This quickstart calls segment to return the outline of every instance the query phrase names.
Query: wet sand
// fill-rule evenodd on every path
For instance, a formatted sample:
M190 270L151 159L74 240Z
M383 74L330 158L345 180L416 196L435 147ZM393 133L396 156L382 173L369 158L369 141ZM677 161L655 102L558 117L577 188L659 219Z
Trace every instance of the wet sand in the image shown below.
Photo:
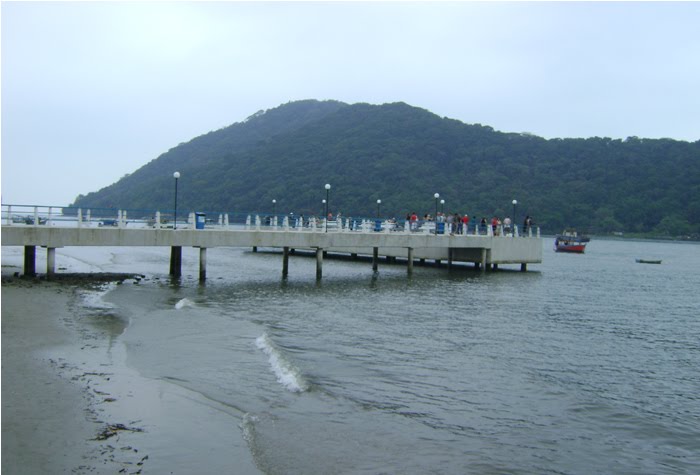
M77 339L60 323L61 309L67 308L68 294L58 289L24 283L4 284L2 289L2 472L17 474L50 473L68 473L85 465L94 455L95 446L86 442L97 434L98 424L88 419L86 395L81 387L60 375L60 362L49 360L42 351L58 346L78 344Z
M57 473L158 473L226 473L259 474L238 426L239 421L222 405L167 381L144 378L126 364L126 346L118 339L128 322L108 316L100 325L88 325L76 318L79 302L75 294L95 280L82 277L74 281L69 277L50 282L42 278L33 279L13 277L17 256L3 248L1 301L2 309L2 472L16 474Z

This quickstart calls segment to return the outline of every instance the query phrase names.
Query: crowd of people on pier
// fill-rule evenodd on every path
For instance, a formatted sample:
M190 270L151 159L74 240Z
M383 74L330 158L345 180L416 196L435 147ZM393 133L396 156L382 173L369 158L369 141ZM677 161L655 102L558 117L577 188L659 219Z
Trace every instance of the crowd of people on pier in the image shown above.
M487 234L489 225L493 235L508 234L512 233L514 224L509 215L502 219L497 216L492 217L490 220L483 216L480 220L471 218L468 214L438 212L435 217L429 214L425 214L421 219L415 211L406 215L406 225L409 226L411 231L417 231L426 223L444 223L444 232L453 235L461 235L469 233L471 223L472 229L482 234ZM533 219L529 215L524 218L522 232L527 233L533 224Z
M474 218L467 214L438 212L436 216L426 213L421 217L415 212L406 214L404 228L408 227L410 231L417 232L426 228L437 229L439 234L462 235L473 234L509 235L513 233L515 224L510 216L505 216L502 220L499 216ZM295 227L302 227L321 226L325 221L314 216L296 215L290 212L290 226ZM395 218L384 219L374 218L376 222L389 225L391 230L400 230L400 222ZM527 215L524 219L522 227L519 231L522 235L527 234L534 224L531 216ZM335 215L329 211L326 222L336 225L342 222L343 218L340 212ZM351 229L358 228L363 218L348 218L347 226ZM269 215L265 221L266 226L271 224L272 219Z

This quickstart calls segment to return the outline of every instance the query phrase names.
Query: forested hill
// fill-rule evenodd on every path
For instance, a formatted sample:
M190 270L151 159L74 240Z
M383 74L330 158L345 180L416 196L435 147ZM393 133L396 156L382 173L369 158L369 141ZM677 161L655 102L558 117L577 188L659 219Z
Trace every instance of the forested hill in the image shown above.
M434 213L434 192L446 200L444 211L466 213L472 216L512 215L512 199L518 199L517 218L530 214L546 231L555 232L568 225L596 233L629 232L674 236L700 235L700 140L692 143L667 139L626 138L546 139L528 134L498 132L487 126L464 124L403 103L376 105L307 100L285 104L265 112L261 111L241 122L182 143L109 187L77 198L73 206L87 207L173 210L173 171L180 171L178 207L185 210L270 213L272 199L276 199L278 213L319 214L325 194L324 184L331 183L331 210L345 215L375 216L377 199L382 199L381 215L403 217L407 212Z

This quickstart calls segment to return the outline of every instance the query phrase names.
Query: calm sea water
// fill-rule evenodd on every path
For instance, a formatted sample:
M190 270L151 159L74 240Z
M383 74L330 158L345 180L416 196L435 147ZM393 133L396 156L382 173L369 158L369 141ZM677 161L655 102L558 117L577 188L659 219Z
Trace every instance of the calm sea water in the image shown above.
M544 263L523 274L515 269L491 273L418 267L409 279L403 265L383 265L374 275L368 262L325 260L323 282L315 282L315 260L301 257L291 258L289 280L281 280L281 256L240 249L213 249L208 252L208 281L203 287L197 284L197 255L185 250L185 276L178 285L167 279L167 259L145 252L132 258L120 253L120 266L135 266L155 279L117 286L108 296L131 321L121 339L126 343L128 364L147 377L164 380L196 392L225 407L234 418L230 431L241 431L260 471L269 474L376 474L380 473L493 474L600 473L631 474L700 473L700 246L693 244L592 240L585 255L555 254L546 239ZM664 259L661 265L636 264L635 258Z

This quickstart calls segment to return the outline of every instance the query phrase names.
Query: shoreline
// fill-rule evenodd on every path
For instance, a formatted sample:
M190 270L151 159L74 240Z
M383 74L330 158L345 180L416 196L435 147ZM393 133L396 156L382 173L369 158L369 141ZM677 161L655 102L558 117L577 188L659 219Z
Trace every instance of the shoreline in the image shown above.
M84 292L95 292L104 298L107 283L137 283L142 276L103 272L86 274L79 273L59 274L56 279L13 277L14 273L21 270L15 256L3 252L2 275L2 472L23 474L46 473L133 473L259 473L240 428L241 420L224 405L165 380L145 378L127 364L127 347L120 338L129 323L106 303L104 308L90 309L82 300Z

